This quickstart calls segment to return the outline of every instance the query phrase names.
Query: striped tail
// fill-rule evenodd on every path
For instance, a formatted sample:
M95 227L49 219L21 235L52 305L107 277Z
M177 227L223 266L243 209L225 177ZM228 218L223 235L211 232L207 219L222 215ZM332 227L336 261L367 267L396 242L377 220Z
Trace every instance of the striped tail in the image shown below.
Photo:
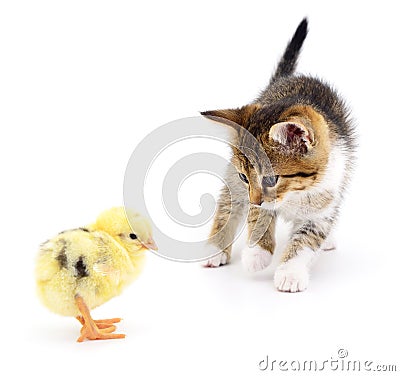
M307 18L304 18L299 25L296 30L292 38L288 44L284 53L278 64L277 68L270 81L271 84L280 78L291 75L295 70L299 54L300 54L301 48L306 37L308 32L308 23Z

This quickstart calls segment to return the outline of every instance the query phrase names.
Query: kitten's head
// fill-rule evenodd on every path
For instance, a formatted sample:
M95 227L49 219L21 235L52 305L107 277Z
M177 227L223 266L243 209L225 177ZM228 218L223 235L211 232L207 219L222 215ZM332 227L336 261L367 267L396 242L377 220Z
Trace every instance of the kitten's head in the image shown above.
M281 103L270 106L262 106L258 104L251 104L237 109L219 110L202 112L202 115L213 120L231 126L235 131L235 144L240 146L239 148L233 147L233 163L238 171L238 176L248 188L250 204L268 206L283 200L289 192L308 190L320 181L324 172L328 159L330 147L328 128L323 116L310 106L300 105L289 106ZM265 153L268 158L262 158Z

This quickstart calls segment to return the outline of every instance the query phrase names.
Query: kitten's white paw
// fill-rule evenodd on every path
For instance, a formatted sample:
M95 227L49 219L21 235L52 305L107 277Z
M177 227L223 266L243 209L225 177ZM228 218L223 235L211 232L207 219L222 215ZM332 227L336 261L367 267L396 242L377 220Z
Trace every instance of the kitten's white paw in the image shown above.
M274 279L274 284L276 288L280 291L287 292L299 292L303 291L308 287L309 279L309 270L307 266L301 265L296 264L289 261L281 264L275 272Z
M221 266L227 264L229 260L228 255L227 253L223 251L219 251L219 249L212 245L208 245L209 250L209 254L215 254L215 256L213 256L203 262L202 265L205 267L209 267L213 268ZM218 254L216 253L219 252Z
M274 283L276 288L281 291L292 292L297 292L304 291L308 286L310 275L310 268L319 253L309 248L305 247L304 249L298 251L296 256L293 257L286 262L279 265L275 272L274 279Z
M242 254L241 258L244 269L250 272L256 272L265 269L271 262L272 258L272 254L268 251L258 246L251 247L247 247L242 250Z
M221 253L215 256L214 256L207 260L203 262L203 266L205 267L209 267L213 268L221 266L227 264L228 260L227 254L225 252L221 252Z

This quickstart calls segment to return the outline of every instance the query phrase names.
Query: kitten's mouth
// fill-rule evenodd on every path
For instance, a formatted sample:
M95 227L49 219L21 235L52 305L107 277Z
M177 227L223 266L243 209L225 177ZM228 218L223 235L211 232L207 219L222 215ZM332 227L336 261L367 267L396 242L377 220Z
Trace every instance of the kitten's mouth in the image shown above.
M259 207L263 208L264 209L270 210L274 210L276 207L278 203L277 199L269 202L263 202Z

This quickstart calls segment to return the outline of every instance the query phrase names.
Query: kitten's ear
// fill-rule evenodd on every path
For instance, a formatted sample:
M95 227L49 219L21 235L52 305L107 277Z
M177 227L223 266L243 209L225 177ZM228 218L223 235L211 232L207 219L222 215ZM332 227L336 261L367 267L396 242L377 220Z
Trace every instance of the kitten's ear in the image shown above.
M288 148L288 151L294 152L298 152L304 154L308 152L313 146L314 142L314 135L312 131L300 123L290 122L282 122L273 125L269 132L269 137L273 140Z
M239 108L233 109L226 109L207 111L201 112L201 115L212 120L232 127L237 129L239 124L240 127L246 127L249 118L260 106L255 104L251 104Z

